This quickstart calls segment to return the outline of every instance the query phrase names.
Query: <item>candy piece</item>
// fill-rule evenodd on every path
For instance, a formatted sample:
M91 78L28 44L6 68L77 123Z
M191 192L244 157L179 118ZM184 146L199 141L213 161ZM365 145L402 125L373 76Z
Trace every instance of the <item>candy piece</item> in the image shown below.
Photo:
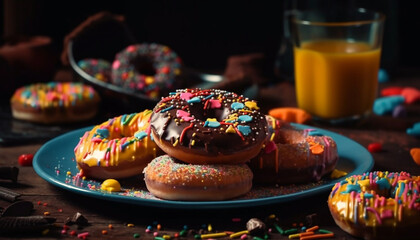
M392 112L396 106L400 105L400 104L404 103L405 99L403 96L399 95L394 95L396 96L392 96L377 98L374 103L373 108L374 113L378 115L384 115Z
M402 87L387 87L389 88L385 88L381 90L381 96L385 97L386 96L401 95L402 90L405 88Z
M330 178L335 179L345 176L348 174L347 172L336 169L334 169L330 176Z
M378 75L378 82L382 83L384 82L388 82L390 79L387 71L386 70L381 68L380 70L379 68Z
M395 118L400 118L405 117L407 116L407 112L405 106L403 105L399 105L395 107L392 113L392 116Z
M410 151L410 153L413 159L417 165L420 165L420 148L412 148Z
M258 235L264 233L266 226L264 223L264 222L257 218L252 218L246 223L246 227L250 234L253 235Z
M18 161L19 165L22 166L32 166L33 154L23 154L19 156Z
M117 180L113 179L106 179L101 185L101 190L102 190L110 192L117 192L121 191L121 186L119 182Z
M405 99L405 103L410 104L411 104L419 100L420 100L420 91L418 89L410 87L407 87L402 90L401 94Z
M285 107L283 108L276 108L269 110L269 115L278 119L280 119L289 122L300 123L304 123L310 120L311 119L311 115L302 109L298 108L289 107Z
M406 132L407 134L415 136L420 136L420 122L416 122L418 123L415 123L412 127L407 129Z
M71 225L76 224L80 227L81 226L87 226L89 224L87 219L79 212L77 212L72 218L70 221L68 218L65 224L67 225Z
M368 146L368 151L372 153L377 152L383 151L382 150L382 144L380 143L370 143Z

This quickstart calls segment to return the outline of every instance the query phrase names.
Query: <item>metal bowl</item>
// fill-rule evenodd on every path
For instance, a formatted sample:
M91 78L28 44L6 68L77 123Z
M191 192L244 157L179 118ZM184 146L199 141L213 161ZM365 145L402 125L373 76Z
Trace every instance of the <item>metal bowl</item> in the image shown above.
M78 41L70 41L67 48L69 61L71 67L77 79L81 80L91 85L100 92L101 96L106 99L111 100L113 104L123 104L125 107L130 106L135 106L137 110L139 106L142 108L153 108L161 98L152 98L140 92L127 88L122 87L111 83L102 81L87 73L77 64L80 60L88 58L104 59L112 63L113 59L117 52L125 48L129 44L134 44L126 40L125 44L117 44L120 46L115 46L103 48L112 52L103 53L93 52L89 53L90 49L89 46L78 45ZM176 81L176 88L190 88L194 87L205 88L210 88L224 79L223 75L205 73L183 66L181 72Z

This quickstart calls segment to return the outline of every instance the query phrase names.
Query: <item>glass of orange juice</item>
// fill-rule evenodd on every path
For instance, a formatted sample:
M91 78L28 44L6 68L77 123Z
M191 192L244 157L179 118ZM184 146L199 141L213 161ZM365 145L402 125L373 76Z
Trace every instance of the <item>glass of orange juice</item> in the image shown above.
M378 74L380 63L382 40L385 16L380 13L362 9L341 9L336 11L321 11L309 10L296 12L292 18L290 25L293 43L295 84L298 107L307 111L317 120L334 124L338 124L363 119L371 113L374 100L377 96Z

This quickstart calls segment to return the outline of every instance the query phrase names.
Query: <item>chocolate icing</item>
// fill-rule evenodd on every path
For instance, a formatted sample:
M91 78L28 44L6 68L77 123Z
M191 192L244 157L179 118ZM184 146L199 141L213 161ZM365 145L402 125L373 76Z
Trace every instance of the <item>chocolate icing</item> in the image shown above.
M161 141L167 141L174 145L175 148L181 148L187 151L192 151L196 154L207 155L231 154L255 146L254 144L260 144L266 139L268 132L267 122L265 120L265 116L258 111L258 107L254 101L234 93L216 89L200 90L202 89L182 89L173 93L168 97L164 98L155 106L151 119L151 128ZM178 110L185 111L187 116L184 117L177 115ZM240 120L247 117L246 121ZM233 103L237 108L232 107ZM231 114L237 114L236 117Z

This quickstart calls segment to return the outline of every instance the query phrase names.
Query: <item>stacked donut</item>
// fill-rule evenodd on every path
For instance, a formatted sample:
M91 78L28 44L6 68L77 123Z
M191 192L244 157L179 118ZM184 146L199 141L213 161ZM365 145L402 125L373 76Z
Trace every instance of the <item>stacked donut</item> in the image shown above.
M145 166L154 158L162 153L149 136L149 122L152 110L145 110L142 112L122 115L109 120L93 127L90 131L86 131L75 148L75 157L81 176L86 176L97 179L120 178L127 178L141 174Z
M249 164L254 174L254 183L263 184L293 184L319 181L321 178L330 173L335 169L339 157L336 143L331 137L323 135L321 132L315 129L299 129L286 122L268 115L266 117L269 128L269 140L266 144L264 150L256 157L252 159Z
M233 198L247 193L252 188L253 173L246 163L260 152L268 136L268 129L265 117L259 110L256 102L231 92L215 89L179 89L160 100L153 110L150 123L152 137L157 146L167 154L153 159L143 171L147 188L151 193L160 198L172 200L223 200Z

